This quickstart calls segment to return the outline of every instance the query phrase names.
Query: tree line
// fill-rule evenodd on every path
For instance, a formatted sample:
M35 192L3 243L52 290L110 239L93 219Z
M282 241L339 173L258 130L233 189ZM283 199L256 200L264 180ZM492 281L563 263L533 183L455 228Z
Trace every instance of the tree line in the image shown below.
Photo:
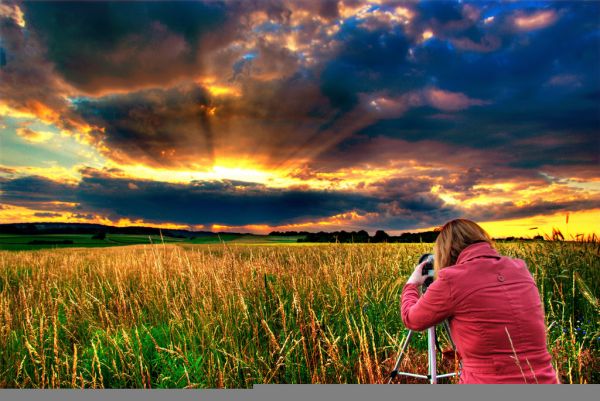
M405 232L398 236L392 236L382 230L377 230L372 237L367 231L363 230L350 232L342 230L343 231L327 232L322 231L315 233L304 231L286 231L284 232L274 231L268 234L274 236L301 236L296 242L339 243L416 243L422 242L431 243L435 241L439 232L437 231L428 231L416 233Z

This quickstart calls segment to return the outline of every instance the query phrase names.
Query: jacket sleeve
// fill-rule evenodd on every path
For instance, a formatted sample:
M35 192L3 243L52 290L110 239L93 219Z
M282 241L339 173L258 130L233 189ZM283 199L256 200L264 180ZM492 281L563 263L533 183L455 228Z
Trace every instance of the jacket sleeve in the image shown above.
M452 299L450 285L447 279L439 276L428 288L422 297L419 297L419 286L415 284L406 284L403 289L401 303L401 313L404 324L408 329L420 331L439 323L452 315L454 309Z

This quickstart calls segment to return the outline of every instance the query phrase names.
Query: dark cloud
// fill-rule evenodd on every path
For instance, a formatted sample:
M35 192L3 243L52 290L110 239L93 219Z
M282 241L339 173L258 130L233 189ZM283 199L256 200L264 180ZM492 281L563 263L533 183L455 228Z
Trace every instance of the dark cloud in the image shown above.
M158 167L162 166L188 168L212 168L215 156L256 160L265 165L272 166L285 163L300 152L310 153L311 147L320 142L319 133L320 127L335 113L320 93L316 84L293 75L286 80L267 82L249 80L243 83L243 91L249 95L239 98L212 98L205 88L196 84L181 85L165 89L149 89L128 94L76 99L73 103L74 110L88 121L103 128L103 144L111 150L105 152L107 157L125 164L141 163Z
M71 218L82 219L88 220L92 220L96 217L94 214L90 213L72 213L71 216Z
M556 201L550 202L542 200L536 200L524 206L518 206L512 202L497 204L484 208L478 208L471 211L472 218L482 221L489 221L529 217L539 215L543 215L552 214L558 212L570 212L588 210L596 208L600 202L600 197L596 196L590 199L584 199L564 201Z
M35 215L33 216L38 217L44 218L61 217L62 215L63 214L52 212L38 212L33 214Z
M381 228L389 230L406 229L417 227L426 227L439 226L448 221L459 217L464 214L459 210L452 207L436 207L425 199L427 207L414 210L410 208L411 204L407 205L401 201L391 201L380 206L380 218L370 223L368 228L373 230Z
M549 164L550 159L564 165L582 163L592 167L598 163L600 107L590 94L590 89L599 87L600 41L593 27L600 12L598 5L565 3L542 6L557 16L555 22L539 30L516 32L513 21L518 8L530 13L539 12L538 8L522 4L512 5L492 5L422 2L414 9L418 16L405 31L384 30L374 31L365 29L359 24L345 24L338 36L343 42L342 50L328 62L321 75L323 92L339 107L349 109L357 103L359 93L385 89L390 96L430 85L489 102L484 108L470 108L440 116L439 110L425 105L410 109L396 118L373 121L347 140L351 142L357 139L356 135L385 136L411 141L431 140L456 145L489 150L495 164L534 169ZM559 136L585 135L585 140L565 146L548 147L544 142L530 141L526 148L518 148L516 141L525 137L535 139L550 131ZM433 30L434 37L416 46L414 39L426 29ZM561 74L574 77L563 85L548 85ZM347 148L346 140L332 151L338 158ZM487 49L479 49L474 45L485 41L491 46ZM488 25L481 21L487 16L496 18ZM405 49L410 44L410 57ZM397 47L388 43L404 43ZM349 164L356 159L347 157ZM362 152L362 159L369 158Z
M150 221L165 221L189 224L210 224L214 223L233 225L256 224L276 224L322 218L352 210L372 210L380 200L354 193L319 191L282 190L270 189L258 184L231 181L193 182L187 185L159 182L111 178L97 172L88 171L80 183L74 187L61 184L39 177L26 177L2 182L3 202L36 208L40 205L44 206L53 201L79 203L77 208L87 213L101 214L115 220L125 217L132 219L144 219Z
M411 141L427 140L482 149L495 149L497 154L516 155L510 148L513 141L525 137L535 138L552 130L565 135L586 133L588 141L569 148L569 160L558 158L561 149L537 151L537 145L530 142L521 160L512 160L513 167L541 167L544 160L527 159L527 154L544 154L545 159L556 157L564 164L593 162L600 109L593 96L600 84L596 17L600 11L598 4L578 3L526 4L427 2L400 4L415 14L408 24L364 24L382 14L395 12L396 3L373 5L365 15L351 17L336 25L342 8L361 5L353 2L306 2L265 2L125 3L95 2L91 3L31 2L24 7L30 28L45 44L48 61L27 60L27 66L44 66L43 76L56 80L51 68L57 69L62 79L85 91L97 93L143 86L161 86L152 90L76 102L69 111L106 128L106 145L113 150L106 155L120 161L137 160L145 164L186 167L209 166L215 155L256 159L266 166L294 163L294 159L315 159L325 152L340 153L357 135L384 136ZM422 99L391 115L374 115L364 107L374 93L392 99L410 95L420 97L426 88L440 88L456 98L446 100L444 114L433 100ZM172 87L178 79L194 79L208 72L239 86L240 98L214 99L200 88ZM519 30L514 21L548 12L548 24ZM217 106L215 118L206 118L207 108ZM324 26L338 26L336 33L325 33ZM18 91L16 85L5 91L13 97ZM286 42L292 37L297 49L291 50ZM426 40L421 36L428 29L434 35ZM462 95L464 106L452 106ZM26 53L21 47L11 53Z
M81 90L92 93L104 92L108 89L134 88L142 86L159 86L190 75L198 74L202 67L201 54L227 38L219 37L211 33L223 25L226 19L226 11L222 2L203 2L79 2L45 1L27 3L25 8L26 18L43 39L50 59L64 79Z
M166 165L178 163L189 163L191 159L200 165L211 165L214 158L214 135L210 120L212 107L207 94L200 86L189 85L166 90L156 89L146 90L130 94L109 96L98 99L83 99L74 101L74 106L78 113L89 121L105 128L104 137L104 144L110 148L113 159L125 163L140 162L151 165Z
M440 224L448 216L458 216L454 209L446 207L440 199L427 192L426 183L417 181L395 182L386 183L376 194L365 194L350 192L284 189L271 189L259 184L231 181L193 182L189 184L174 184L152 181L145 181L111 177L100 171L87 169L82 180L77 186L68 186L38 177L28 177L3 181L3 203L24 205L33 209L44 209L52 202L75 202L77 206L71 206L63 210L79 210L73 214L78 217L100 215L115 220L122 218L159 222L163 221L191 225L223 224L228 225L263 224L275 225L314 221L354 210L360 214L375 213L379 216L371 222L364 222L364 226L376 228L410 227L415 225Z
M25 31L10 15L0 15L0 46L5 57L3 64L0 68L0 97L7 106L23 112L34 114L41 109L47 108L60 111L66 109L66 104L60 94L65 90L65 86L60 78L56 77L52 62L46 58L44 47L40 45L38 33ZM19 5L9 3L4 5L15 11ZM55 119L47 116L49 120Z
M27 176L25 177L10 179L0 179L0 187L2 190L2 200L7 203L27 205L29 203L48 203L56 200L63 202L72 202L76 199L75 186L54 181L38 176Z
M37 176L28 176L11 179L0 178L0 199L2 203L26 207L36 210L46 210L50 212L67 211L72 210L76 205L76 193L77 187L73 185L61 183Z
M326 217L356 208L360 210L373 201L360 195L332 192L281 190L272 190L244 186L240 189L230 182L216 183L194 183L190 185L179 185L156 182L133 182L138 189L130 190L128 180L117 181L98 178L88 178L83 180L80 188L82 201L91 208L106 213L111 217L122 216L140 217L193 224L215 223L233 225L256 224L274 224Z
M105 172L88 169L80 183L74 186L65 185L39 177L27 177L2 181L3 203L22 205L35 209L48 210L49 205L54 204L54 211L72 211L74 217L92 219L96 216L104 216L116 221L121 218L140 219L151 222L169 222L190 225L202 225L219 224L232 225L267 224L272 226L318 220L350 211L372 216L360 224L367 229L399 229L420 226L434 226L456 217L467 215L480 221L500 220L566 211L586 210L595 207L600 199L596 197L584 196L576 200L550 202L539 199L520 206L510 202L466 209L445 204L438 196L430 192L432 179L421 177L385 180L377 183L369 193L286 189L271 189L260 184L232 181L212 181L177 184L109 177ZM39 217L53 217L47 212L38 212Z
M337 35L337 39L343 42L343 47L325 66L321 75L321 89L334 105L343 110L350 110L358 101L358 93L372 92L384 89L388 89L397 93L416 88L424 84L425 78L412 68L406 57L410 42L401 29L369 31L352 24L344 24L341 30Z

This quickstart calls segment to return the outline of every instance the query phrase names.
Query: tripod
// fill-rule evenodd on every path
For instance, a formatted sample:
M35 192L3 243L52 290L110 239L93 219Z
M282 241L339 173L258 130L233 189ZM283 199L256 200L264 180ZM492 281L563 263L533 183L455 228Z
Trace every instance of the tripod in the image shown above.
M431 384L437 384L437 379L455 376L456 372L437 375L436 342L436 326L433 326L427 329L428 343L428 375L422 375L406 372L398 372L403 357L414 332L413 330L409 330L407 336L402 345L401 351L398 357L393 371L390 374L388 385L399 375L429 380ZM443 321L442 326L446 331L453 348L456 348L451 337L449 326L447 321Z
M431 384L437 383L437 379L455 376L458 373L449 373L437 375L437 370L436 347L437 343L436 332L436 325L427 329L428 343L428 375L422 375L406 372L399 372L398 370L406 350L414 332L410 329L405 339L395 365L394 369L390 374L388 385L399 375L401 375L429 380ZM433 281L433 254L423 254L419 260L419 264L424 263L422 270L423 276L428 276L422 286L422 292L425 293L426 289ZM453 349L456 348L452 338L448 322L446 320L441 323L446 332Z

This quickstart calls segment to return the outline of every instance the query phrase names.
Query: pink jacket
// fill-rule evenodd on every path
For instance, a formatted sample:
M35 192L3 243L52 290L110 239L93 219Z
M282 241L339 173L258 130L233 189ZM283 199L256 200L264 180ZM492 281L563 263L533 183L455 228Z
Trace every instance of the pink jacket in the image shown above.
M488 244L483 242L470 245L460 253L456 265L440 270L438 278L429 287L423 296L419 296L419 286L410 283L403 288L401 310L403 322L408 329L423 330L449 318L450 329L459 354L462 359L461 383L559 383L547 349L544 313L537 287L524 261L501 256Z

